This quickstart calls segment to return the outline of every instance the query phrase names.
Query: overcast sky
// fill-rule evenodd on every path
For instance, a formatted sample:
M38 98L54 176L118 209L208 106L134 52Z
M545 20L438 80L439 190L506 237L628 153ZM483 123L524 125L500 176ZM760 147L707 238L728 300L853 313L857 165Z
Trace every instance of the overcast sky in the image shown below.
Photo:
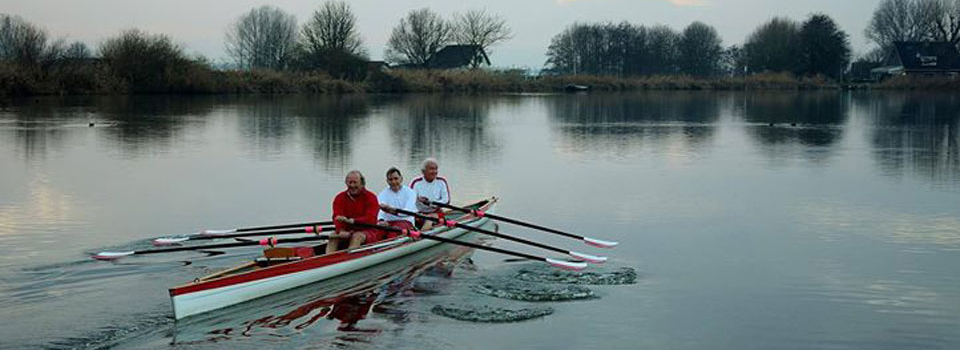
M725 45L738 44L761 23L775 16L784 16L800 21L816 11L830 15L848 34L855 53L867 51L870 46L862 33L879 0L542 0L492 0L468 2L441 0L348 0L358 18L360 32L371 58L380 59L391 30L405 14L414 9L427 7L448 18L454 13L475 9L483 9L503 16L514 31L513 39L493 47L491 58L494 66L540 68L545 60L544 54L551 38L573 22L591 22L626 21L643 25L664 24L680 31L692 21L702 21L717 28ZM243 0L174 0L152 1L130 0L0 0L0 12L17 15L48 29L53 36L83 41L95 48L103 39L128 28L138 28L153 33L167 34L186 47L188 52L201 54L216 61L226 60L223 41L225 29L242 14L257 6L271 4L295 15L301 24L322 2L318 0L283 0L270 2Z

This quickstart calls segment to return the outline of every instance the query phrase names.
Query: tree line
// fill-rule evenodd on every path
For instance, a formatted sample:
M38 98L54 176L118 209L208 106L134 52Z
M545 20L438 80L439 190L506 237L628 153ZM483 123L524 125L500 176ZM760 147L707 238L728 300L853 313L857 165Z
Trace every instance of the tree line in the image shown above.
M826 14L812 14L801 24L787 18L774 18L762 24L747 37L743 46L734 45L724 48L720 37L715 28L702 22L694 22L679 32L662 25L648 26L631 24L627 22L599 24L573 24L552 39L547 51L547 70L557 74L586 74L625 77L659 75L685 75L707 78L723 75L738 75L768 72L788 72L800 75L822 75L839 79L849 62L851 49L846 35Z
M259 6L238 17L224 33L226 50L236 70L220 71L205 57L187 54L184 47L168 36L131 29L107 38L92 50L84 43L51 38L47 31L17 16L0 14L0 90L17 92L28 81L45 83L44 91L78 92L172 92L223 91L227 80L245 81L238 72L278 72L285 80L305 72L324 74L331 79L355 82L370 81L369 57L358 29L358 19L346 1L325 1L300 25L294 15L272 6ZM552 38L546 50L545 72L560 75L594 75L621 78L673 75L712 78L770 72L788 72L798 76L823 76L839 80L849 73L851 52L848 35L826 14L814 13L800 22L779 16L760 24L740 45L725 46L715 27L696 21L679 31L663 25L650 26L628 23L574 23ZM503 17L476 9L445 18L427 8L410 11L393 27L383 55L388 62L409 66L422 66L437 52L448 44L478 45L489 54L491 47L514 36ZM899 41L945 41L960 45L960 0L882 0L874 11L865 34L877 47L858 58L855 67L868 68L894 62L893 43ZM275 79L267 73L262 80Z
M242 69L304 70L323 70L337 78L351 80L362 80L366 74L368 56L357 28L357 17L346 2L328 1L320 6L303 26L298 28L295 16L275 7L267 6L256 8L243 15L229 28L226 36L227 52ZM482 10L473 10L454 15L452 19L447 20L426 8L409 12L393 30L384 55L390 62L413 65L422 65L434 54L449 44L477 45L488 51L492 45L512 37L511 30L502 18Z

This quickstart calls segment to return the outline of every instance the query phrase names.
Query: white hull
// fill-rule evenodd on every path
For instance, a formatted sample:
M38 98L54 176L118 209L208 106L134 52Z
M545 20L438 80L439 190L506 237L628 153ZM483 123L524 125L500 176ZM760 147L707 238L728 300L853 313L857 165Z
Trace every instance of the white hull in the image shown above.
M175 319L180 319L237 304L283 291L345 274L372 266L417 252L441 243L437 241L426 239L422 240L369 255L317 268L205 290L176 295L171 297ZM453 228L439 233L438 237L454 239L470 231L458 228ZM478 227L486 225L490 220L486 218L481 218L474 221L463 222L471 226ZM359 247L352 251L360 251L375 248L378 244L365 247ZM409 238L400 238L399 240L409 240ZM394 246L388 242L384 242L389 246Z

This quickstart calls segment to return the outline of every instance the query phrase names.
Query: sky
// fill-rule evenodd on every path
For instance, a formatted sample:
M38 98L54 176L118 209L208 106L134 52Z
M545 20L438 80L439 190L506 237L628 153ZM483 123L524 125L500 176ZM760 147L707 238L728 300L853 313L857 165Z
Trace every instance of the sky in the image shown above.
M513 38L492 48L490 58L495 67L540 69L544 63L546 50L551 38L573 23L622 22L647 25L664 24L679 31L694 21L701 21L715 27L722 37L724 46L741 43L757 26L774 17L781 16L801 21L812 13L821 12L831 16L848 35L855 54L868 51L872 45L862 34L879 0L539 0L493 0L471 1L429 0L348 0L358 19L359 30L371 59L381 59L392 28L410 11L426 7L447 18L472 9L482 9L503 17L514 33ZM200 54L216 62L229 61L224 48L224 32L238 17L256 7L269 4L295 15L301 25L323 2L319 0L282 0L276 1L224 0L174 0L152 1L130 0L0 0L0 13L16 15L47 29L52 37L83 41L94 49L105 39L125 29L136 28L152 33L166 34L185 47L187 52Z

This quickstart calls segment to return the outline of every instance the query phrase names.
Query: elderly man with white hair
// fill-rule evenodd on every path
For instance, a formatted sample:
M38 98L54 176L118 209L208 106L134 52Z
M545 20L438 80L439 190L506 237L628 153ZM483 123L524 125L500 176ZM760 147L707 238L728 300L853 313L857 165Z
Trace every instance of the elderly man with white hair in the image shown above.
M427 158L422 163L421 167L422 175L412 180L409 187L418 195L417 209L421 214L429 216L438 217L443 214L439 208L428 205L431 201L448 204L450 203L450 191L448 183L444 177L438 176L438 163L436 159L432 158ZM431 222L423 222L422 230L428 230L431 226Z

